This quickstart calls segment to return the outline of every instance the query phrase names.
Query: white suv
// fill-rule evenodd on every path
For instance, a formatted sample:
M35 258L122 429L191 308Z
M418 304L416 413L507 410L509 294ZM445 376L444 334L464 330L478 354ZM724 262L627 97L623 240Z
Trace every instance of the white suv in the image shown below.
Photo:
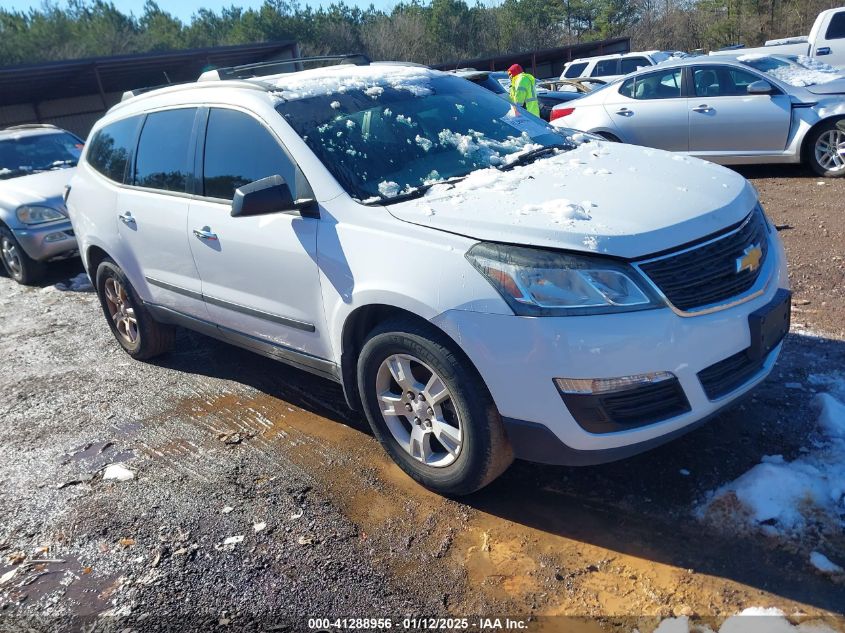
M687 56L682 53L674 51L654 51L620 53L576 59L566 63L559 79L598 78L609 82L644 68L655 65L674 57Z
M418 482L447 494L469 493L492 481L516 457L556 464L589 464L621 458L662 443L689 430L748 391L771 371L788 325L790 304L784 251L747 180L721 167L659 151L617 144L550 126L524 112L516 117L497 95L457 77L415 66L340 66L238 80L239 72L215 72L194 84L168 87L131 98L113 107L92 131L67 201L86 267L96 286L107 321L123 349L139 360L164 352L173 343L173 324L191 328L342 383L349 405L366 413L376 436L395 461Z

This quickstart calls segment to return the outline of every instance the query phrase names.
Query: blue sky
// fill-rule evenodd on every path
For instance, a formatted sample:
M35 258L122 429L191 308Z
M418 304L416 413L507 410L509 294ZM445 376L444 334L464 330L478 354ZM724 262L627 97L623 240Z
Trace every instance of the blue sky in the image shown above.
M219 12L222 7L239 6L245 9L261 7L263 0L180 0L176 2L169 2L165 0L158 0L159 6L184 22L188 22L192 14L202 7ZM145 0L113 0L114 5L124 13L133 13L137 16L142 13ZM3 8L11 10L21 10L26 11L32 8L39 8L42 4L41 0L32 1L24 0L3 0ZM397 4L396 0L346 0L348 4L366 7L372 2L377 8L388 9ZM303 4L316 7L331 4L332 0L316 1L303 0ZM58 6L64 6L66 2L58 1Z

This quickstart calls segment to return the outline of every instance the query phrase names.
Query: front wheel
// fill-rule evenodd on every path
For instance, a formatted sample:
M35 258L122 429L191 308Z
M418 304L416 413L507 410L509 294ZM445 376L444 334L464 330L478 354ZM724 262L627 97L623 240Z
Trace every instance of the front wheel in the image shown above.
M30 258L20 245L12 232L4 226L0 226L0 257L3 267L8 275L15 281L24 285L34 284L42 278L46 269L46 265Z
M447 337L432 326L426 326L407 319L396 319L380 326L369 335L360 355L358 365L358 385L365 412L375 435L392 458L406 473L423 485L442 494L457 495L468 494L488 484L505 470L514 459L500 416L484 383Z
M808 140L807 159L810 166L816 173L824 177L845 177L845 119L837 121L830 121L820 125Z

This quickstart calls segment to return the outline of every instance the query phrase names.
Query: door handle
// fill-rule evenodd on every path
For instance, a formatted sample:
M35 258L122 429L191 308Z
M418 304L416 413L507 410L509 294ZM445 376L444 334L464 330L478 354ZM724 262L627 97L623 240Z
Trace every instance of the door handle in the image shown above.
M118 216L121 222L128 226L136 224L136 221L129 211L123 213Z
M816 49L816 55L819 56L827 55L831 54L832 51L831 51L830 47L821 47Z
M705 104L703 104L693 109L694 112L705 113L710 112L714 109Z
M210 227L206 226L201 229L192 229L195 236L201 239L211 241L217 241L218 239L217 235L211 231Z
M623 107L616 111L616 114L624 116L630 116L634 114L633 111L632 111L625 107Z

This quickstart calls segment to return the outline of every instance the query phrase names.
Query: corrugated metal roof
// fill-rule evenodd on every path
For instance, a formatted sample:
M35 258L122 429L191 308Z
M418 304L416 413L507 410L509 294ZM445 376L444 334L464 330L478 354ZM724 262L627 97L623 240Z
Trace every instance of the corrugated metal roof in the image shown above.
M293 51L297 44L293 41L275 41L263 43L93 58L0 67L0 105L30 103L59 98L123 91L154 85L194 81L207 66L220 67L236 66L273 59L286 51Z

